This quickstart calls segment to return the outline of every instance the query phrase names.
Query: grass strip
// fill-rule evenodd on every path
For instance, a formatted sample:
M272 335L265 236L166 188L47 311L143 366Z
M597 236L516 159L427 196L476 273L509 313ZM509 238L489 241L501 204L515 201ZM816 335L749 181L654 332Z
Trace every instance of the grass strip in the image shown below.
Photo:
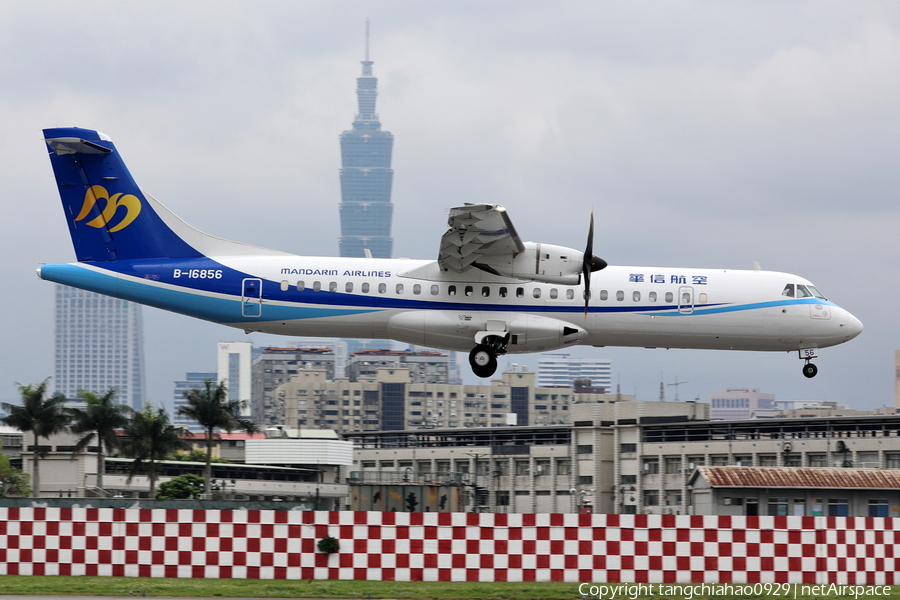
M319 580L195 579L70 576L36 576L0 575L0 599L3 595L114 596L145 595L149 597L322 598L363 598L401 600L569 600L594 597L580 595L578 583L548 582L544 583L406 582ZM607 593L597 600L752 600L757 598L771 600L877 600L900 599L900 586L889 586L889 595L883 595L883 586L821 586L811 589L791 584L790 588L763 588L762 593L728 594L717 584L705 584L713 593L704 593L701 584L686 584L664 588L667 584L652 584L650 594L641 594L650 584L641 587L624 584L608 584ZM608 590L617 587L616 595L611 598ZM739 584L732 584L734 588L748 588ZM678 593L659 593L674 590Z

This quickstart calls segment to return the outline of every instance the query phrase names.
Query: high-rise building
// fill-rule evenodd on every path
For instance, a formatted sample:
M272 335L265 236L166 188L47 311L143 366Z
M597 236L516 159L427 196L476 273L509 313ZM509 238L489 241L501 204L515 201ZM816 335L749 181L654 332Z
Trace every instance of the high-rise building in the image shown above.
M54 390L74 399L80 389L101 394L113 388L117 390L117 400L137 410L142 409L145 387L142 317L141 308L138 304L62 285L57 285L55 305L55 373L53 381Z
M252 392L251 399L252 421L264 426L277 425L284 426L286 419L284 398L275 394L275 388L289 380L292 375L304 370L324 371L326 379L333 379L335 370L335 354L330 348L279 348L271 347L263 349L254 361L252 372Z
M242 403L241 416L249 418L251 415L252 373L253 360L262 350L255 351L250 342L219 342L217 346L217 381L225 383L228 400L237 400Z
M391 194L393 172L391 166L393 135L389 132L381 130L381 124L375 110L377 94L377 80L372 71L373 61L369 60L368 27L367 21L365 59L362 63L362 74L357 80L358 113L352 125L352 129L342 133L340 139L342 166L340 177L342 201L340 207L341 228L340 253L341 257L365 257L367 249L374 258L391 258L393 240L390 236L392 211Z
M174 425L185 428L193 432L202 432L206 430L197 422L184 416L178 414L179 408L188 404L184 396L184 392L190 389L203 389L206 380L216 381L217 373L213 372L187 372L184 380L174 382L175 386L173 394L173 415L172 420Z
M577 358L564 353L542 354L538 362L537 385L541 387L572 387L576 379L591 379L591 388L602 388L609 392L611 388L611 361L604 359Z

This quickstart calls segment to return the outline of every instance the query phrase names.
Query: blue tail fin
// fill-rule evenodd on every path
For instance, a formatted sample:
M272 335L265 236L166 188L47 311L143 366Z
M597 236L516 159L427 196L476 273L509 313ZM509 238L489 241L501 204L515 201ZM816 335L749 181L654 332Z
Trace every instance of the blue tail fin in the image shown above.
M139 189L109 137L96 131L77 128L56 128L43 130L78 261L83 262L148 259L146 258L185 258L202 256L200 252L182 238L169 224L175 224L173 215Z

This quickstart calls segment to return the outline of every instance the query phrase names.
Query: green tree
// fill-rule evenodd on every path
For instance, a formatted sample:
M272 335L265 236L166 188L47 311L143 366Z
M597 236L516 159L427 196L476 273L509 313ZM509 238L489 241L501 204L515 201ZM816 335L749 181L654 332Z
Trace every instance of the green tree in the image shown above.
M9 414L0 421L23 432L32 432L34 436L33 475L33 493L36 498L40 496L40 480L39 459L46 455L46 448L42 449L39 445L39 438L49 439L51 435L65 430L68 424L68 419L63 409L66 399L61 393L54 393L51 397L46 397L49 378L38 384L21 385L17 383L22 402L21 406L0 402L0 406Z
M202 478L194 474L187 473L177 476L161 484L155 497L159 500L180 499L198 499L202 497L204 492L204 483Z
M10 459L7 455L0 452L0 498L5 498L11 496L29 497L31 490L29 483L29 475L20 470L12 467Z
M155 497L156 482L159 478L158 463L177 450L189 448L189 444L181 437L190 433L186 430L173 425L169 420L167 412L162 408L156 408L149 404L141 411L136 413L130 423L126 426L125 431L128 440L122 447L123 454L134 459L130 467L128 479L129 484L137 474L147 474L150 484L150 498Z
M71 431L81 436L76 445L76 451L84 450L96 437L98 446L97 463L97 487L103 491L103 479L105 458L104 447L108 450L120 447L120 441L116 431L123 428L128 424L131 408L115 401L116 389L110 389L104 394L99 396L94 393L82 390L78 392L78 396L86 402L86 409L72 408L66 410L72 417Z
M241 417L241 402L237 400L227 400L227 387L224 382L216 384L210 379L206 379L203 387L185 390L183 395L187 402L187 406L181 406L178 410L178 414L190 418L198 423L204 428L206 435L206 465L204 471L205 490L211 490L211 472L212 452L215 430L219 429L231 432L236 429L241 429L249 433L259 432L259 428L250 420Z

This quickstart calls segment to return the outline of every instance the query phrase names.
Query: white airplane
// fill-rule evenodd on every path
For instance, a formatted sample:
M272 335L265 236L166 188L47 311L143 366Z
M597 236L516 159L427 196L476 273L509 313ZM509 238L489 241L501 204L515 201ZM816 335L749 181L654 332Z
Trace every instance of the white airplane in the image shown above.
M549 351L576 345L798 352L805 377L815 377L817 350L846 342L860 334L864 325L849 312L826 299L808 280L792 274L752 270L610 266L592 254L593 218L585 252L559 246L521 241L504 208L483 203L451 208L448 231L442 236L437 260L311 257L271 250L210 236L190 227L136 185L110 138L94 130L55 127L44 132L78 263L41 265L37 273L44 279L254 332L304 336L379 338L469 353L472 370L482 378L495 374L498 355Z

